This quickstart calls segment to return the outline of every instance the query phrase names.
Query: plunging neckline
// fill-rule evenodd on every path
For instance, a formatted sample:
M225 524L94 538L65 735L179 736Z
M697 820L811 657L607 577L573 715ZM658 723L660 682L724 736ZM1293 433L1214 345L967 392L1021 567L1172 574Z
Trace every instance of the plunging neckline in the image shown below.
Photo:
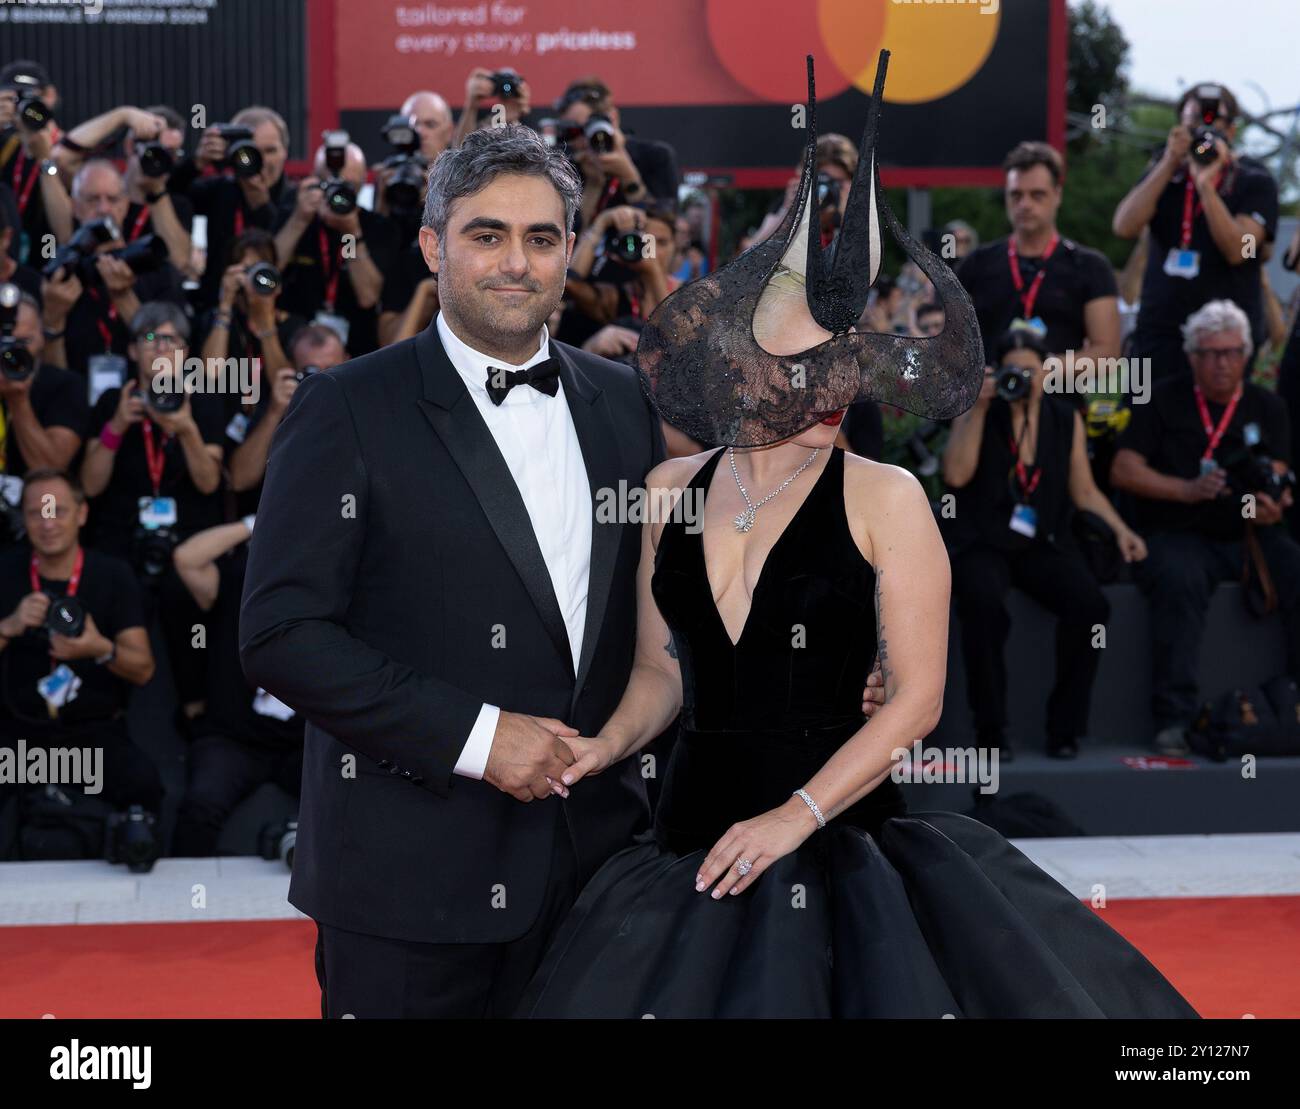
M834 459L834 451L841 449L832 444L831 455L797 509L770 547L765 556L750 597L750 604L738 638L732 640L715 598L705 550L703 519L706 509L709 490L719 468L716 463L727 449L723 446L715 457L714 469L702 487L703 499L700 512L701 526L698 536L698 550L712 611L723 636L733 651L738 650L748 631L755 604L765 578L766 571L775 553L818 490Z

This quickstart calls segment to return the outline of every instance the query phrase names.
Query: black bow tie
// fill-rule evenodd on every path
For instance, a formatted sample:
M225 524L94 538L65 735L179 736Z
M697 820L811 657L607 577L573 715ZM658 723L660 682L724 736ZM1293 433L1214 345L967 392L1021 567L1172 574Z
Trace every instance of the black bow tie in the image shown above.
M486 389L494 404L499 407L511 389L517 385L527 384L550 396L556 396L559 384L559 359L553 356L532 366L517 371L491 366L487 367Z

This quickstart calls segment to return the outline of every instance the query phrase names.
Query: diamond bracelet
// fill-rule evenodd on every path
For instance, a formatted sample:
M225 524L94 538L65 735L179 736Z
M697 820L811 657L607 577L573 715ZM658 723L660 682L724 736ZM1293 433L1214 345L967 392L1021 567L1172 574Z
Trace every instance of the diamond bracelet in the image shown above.
M814 814L819 828L825 828L826 822L819 807L806 790L802 788L794 792L794 796L799 796L808 806Z

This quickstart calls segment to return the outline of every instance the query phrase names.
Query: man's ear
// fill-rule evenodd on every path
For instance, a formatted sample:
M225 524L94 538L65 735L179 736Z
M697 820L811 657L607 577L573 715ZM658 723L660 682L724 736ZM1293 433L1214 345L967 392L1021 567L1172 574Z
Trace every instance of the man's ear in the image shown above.
M418 235L422 255L429 271L435 275L438 271L438 250L439 246L437 233L434 229L427 227L420 227Z
M566 241L566 269L571 260L576 242L576 232L570 231L567 236Z

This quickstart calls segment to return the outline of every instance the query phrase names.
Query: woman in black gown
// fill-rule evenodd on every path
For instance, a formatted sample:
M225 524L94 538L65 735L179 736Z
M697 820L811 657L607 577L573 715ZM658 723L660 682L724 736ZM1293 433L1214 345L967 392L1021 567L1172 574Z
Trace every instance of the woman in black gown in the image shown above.
M908 813L890 768L938 722L945 679L950 578L947 556L923 489L909 472L849 455L832 445L845 407L864 394L942 420L970 407L983 382L982 348L969 299L941 262L907 237L885 205L874 166L874 136L884 74L883 54L860 163L872 180L854 182L844 228L877 226L854 216L854 203L873 205L946 300L946 331L932 340L851 332L880 263L875 233L840 239L829 273L807 235L814 135L810 71L810 134L800 195L778 235L664 301L642 334L639 365L661 415L695 439L737 445L663 463L646 478L655 512L643 530L635 664L621 705L597 736L568 740L577 758L555 790L582 789L582 779L638 752L681 710L682 733L668 764L653 827L596 872L559 928L519 1007L520 1016L634 1017L1194 1017L1198 1014L1134 947L991 828L953 812ZM878 654L886 701L866 723L861 702L863 681Z

